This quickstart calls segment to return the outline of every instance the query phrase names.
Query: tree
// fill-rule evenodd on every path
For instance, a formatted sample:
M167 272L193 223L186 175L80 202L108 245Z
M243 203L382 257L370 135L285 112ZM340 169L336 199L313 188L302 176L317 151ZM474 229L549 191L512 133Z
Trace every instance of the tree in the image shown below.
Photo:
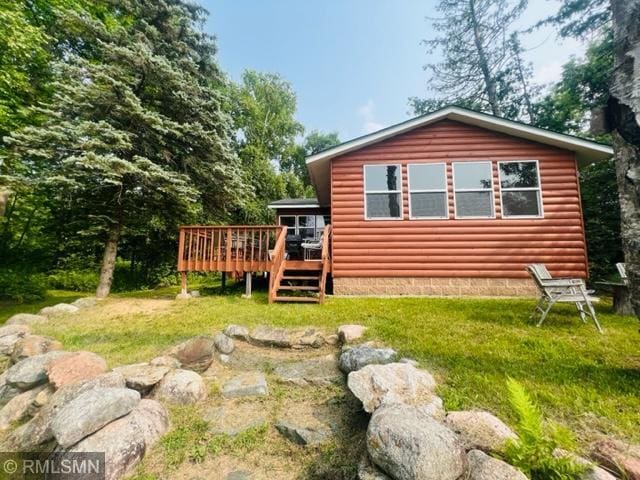
M297 148L293 155L282 160L280 164L281 169L286 172L290 172L300 179L305 187L311 185L311 183L306 165L306 158L339 144L340 142L337 132L324 133L317 130L312 130L305 138L302 144L297 146ZM316 194L311 190L311 195Z
M202 217L214 218L226 215L239 201L242 191L238 166L230 144L231 120L221 109L226 101L221 91L224 81L215 61L214 40L197 29L206 11L182 0L133 0L119 4L100 20L67 12L63 20L75 26L83 49L77 50L71 45L55 67L54 97L47 108L39 110L46 119L42 125L28 127L10 137L10 162L23 168L22 180L38 174L41 186L67 205L77 223L88 234L104 236L105 242L97 297L107 296L110 290L119 241L142 224L166 235L175 235L177 225L201 212Z
M512 24L520 15L526 6L526 0L518 0L514 3L508 0L441 0L436 8L443 16L432 20L433 28L438 34L435 38L423 41L430 53L440 50L443 58L442 62L424 66L432 73L430 84L437 93L443 96L440 100L446 103L465 103L472 104L499 116L504 114L513 94L512 83L503 78L509 55L509 37Z
M629 282L629 288L635 313L640 319L640 128L640 96L638 92L640 81L640 59L637 54L640 48L640 0L611 0L613 24L614 65L613 76L607 110L609 124L612 130L621 213L622 237Z
M559 28L559 33L561 37L565 37L584 38L592 34L601 34L603 30L608 30L611 23L611 13L608 0L563 0L559 9L556 13L536 24L533 28L539 27L543 25L553 25Z

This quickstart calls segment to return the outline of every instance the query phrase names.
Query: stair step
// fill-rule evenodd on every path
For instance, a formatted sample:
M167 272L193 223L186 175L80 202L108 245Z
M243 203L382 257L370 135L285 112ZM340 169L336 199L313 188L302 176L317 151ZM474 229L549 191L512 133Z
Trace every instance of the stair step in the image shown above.
M319 286L312 286L290 285L280 285L278 289L279 290L300 291L319 291Z
M319 280L319 276L285 276L281 278L283 279L281 280Z
M282 296L278 296L273 300L277 301L290 302L314 303L319 303L319 299L316 297L307 297L299 296L301 297L296 296L292 297Z

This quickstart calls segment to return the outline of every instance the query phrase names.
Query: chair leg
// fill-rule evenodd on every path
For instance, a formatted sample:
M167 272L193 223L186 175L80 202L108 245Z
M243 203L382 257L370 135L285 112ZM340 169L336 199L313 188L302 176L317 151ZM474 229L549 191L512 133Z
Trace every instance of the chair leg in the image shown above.
M536 315L539 310L540 313L544 312L543 305L544 305L546 300L545 297L541 297L536 305L533 310L529 318L531 320L533 320Z
M595 311L591 303L592 302L587 302L587 306L589 310L591 316L598 330L602 335L603 331L597 319Z
M578 311L581 319L583 323L586 323L586 312L584 311L584 307L582 303L583 302L576 302L576 304L575 304Z
M550 310L553 306L555 302L556 301L549 301L548 305L546 309L542 311L542 315L539 321L536 326L539 327L540 327L546 318L547 315Z

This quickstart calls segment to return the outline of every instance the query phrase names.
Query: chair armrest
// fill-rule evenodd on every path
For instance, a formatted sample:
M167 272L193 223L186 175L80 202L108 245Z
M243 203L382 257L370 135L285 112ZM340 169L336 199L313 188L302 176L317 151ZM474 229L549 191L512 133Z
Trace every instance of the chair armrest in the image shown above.
M552 287L556 286L558 287L579 286L583 286L584 282L580 279L542 279L540 281L543 286L547 286Z

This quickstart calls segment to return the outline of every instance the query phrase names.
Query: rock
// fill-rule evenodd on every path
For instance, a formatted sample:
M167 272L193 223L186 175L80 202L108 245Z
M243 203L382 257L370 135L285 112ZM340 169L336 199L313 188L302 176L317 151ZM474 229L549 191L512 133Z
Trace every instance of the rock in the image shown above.
M553 455L559 457L568 457L576 464L586 467L586 471L581 474L580 480L617 480L614 476L602 468L596 465L592 462L575 454L559 448L557 448L553 451Z
M19 449L30 449L53 439L53 433L51 429L51 423L56 414L60 409L82 393L89 391L95 388L125 388L125 382L123 376L115 372L110 372L86 381L80 382L65 386L53 393L46 403L34 417L34 418L14 431L11 438L11 442Z
M436 382L430 373L417 369L411 365L400 363L393 363L384 365L369 365L348 374L348 387L357 398L363 403L363 407L366 412L371 413L381 405L390 403L421 404L429 402L436 387Z
M173 368L180 368L181 364L179 360L173 356L167 355L162 355L157 357L156 357L148 363L152 366L159 366Z
M81 309L85 308L89 308L93 307L97 305L98 301L96 297L84 297L78 299L71 303L71 305Z
M626 475L630 480L640 480L640 445L633 445L618 440L610 439L599 441L593 445L592 457L606 467L614 471L619 471L622 475Z
M19 341L27 335L29 335L30 330L29 326L17 324L18 325L11 325L0 327L0 355L10 357L13 353L15 351L16 345Z
M444 421L446 414L444 409L443 402L441 398L435 395L433 395L428 403L417 405L418 408L424 413L430 416L439 421Z
M512 466L500 460L489 456L481 450L472 450L467 453L467 458L469 465L469 473L468 480L527 480L528 477Z
M206 379L209 379L216 378L218 374L218 364L217 366L215 362L210 365L208 369L201 373L201 376Z
M214 336L214 343L216 348L220 353L225 354L231 354L235 347L233 339L223 333L219 333Z
M168 417L162 405L152 400L144 399L138 405L131 413L112 422L78 443L68 450L67 454L87 452L104 452L106 461L106 480L116 480L130 472L141 460L145 454L168 428Z
M338 327L337 332L340 342L345 343L350 343L363 337L367 327L361 325L353 324L349 324L347 325L343 325Z
M48 365L46 369L49 380L56 388L60 388L64 386L97 377L107 371L107 365L105 360L101 357L91 352L83 351L82 352L72 353L63 357L52 360Z
M243 470L238 470L236 471L230 472L225 478L225 480L250 480L253 474L249 471Z
M178 293L175 298L177 299L175 300L188 300L192 298L191 294L187 293Z
M314 329L298 330L290 330L263 326L259 326L252 331L248 340L254 345L267 347L290 348L319 347L324 344L324 339L320 332Z
M294 384L299 386L316 385L328 385L342 382L342 376L340 372L337 368L336 362L332 355L321 359L312 359L289 363L284 363L276 366L273 373L282 382Z
M190 294L192 298L196 298L200 297L200 291L198 290L192 290L190 293Z
M168 372L158 384L153 389L151 396L156 399L179 404L189 404L196 403L206 398L207 394L206 386L201 376L190 370L177 369Z
M144 363L140 363L114 368L114 371L123 375L127 387L139 391L142 395L146 394L169 372L170 368L163 366L154 366Z
M268 389L266 379L261 373L255 372L247 372L239 375L226 382L222 388L222 395L226 398L235 398L251 396L264 396L268 395Z
M248 341L249 337L249 330L245 327L233 324L226 327L223 332L226 336L246 341Z
M33 314L20 313L14 315L7 320L4 325L6 326L13 325L31 325L46 322L48 318L42 315Z
M376 467L371 461L368 454L364 453L358 465L358 480L393 480L383 472Z
M26 358L12 366L6 373L6 384L23 390L28 390L47 381L47 366L52 360L60 358L69 354L67 352L55 351Z
M377 348L365 345L343 349L339 359L339 368L345 373L349 373L360 369L367 365L374 364L385 364L394 362L397 355L393 349L385 348Z
M508 440L516 440L518 437L510 428L499 419L490 413L482 411L454 411L447 414L445 422L447 426L460 435L466 449L479 449L488 452L501 452Z
M338 335L334 334L332 334L325 337L325 342L329 345L334 346L338 344L339 343L339 339Z
M6 324L0 328L0 338L11 336L16 336L23 337L31 332L29 326L20 324ZM18 314L21 315L27 315L25 314Z
M0 375L0 408L7 404L10 400L22 392L18 387L11 386L6 383L6 377L7 373L5 372Z
M79 395L58 410L51 422L51 429L56 440L63 448L68 448L87 436L95 432L114 420L128 414L140 402L140 394L136 391L125 388L94 388Z
M331 432L327 429L318 429L302 426L286 421L281 420L276 422L275 427L285 438L296 444L304 446L309 445L315 445L323 443L329 439Z
M60 303L53 306L46 307L40 310L38 314L46 317L50 317L75 314L79 312L79 308L73 305L64 303Z
M417 407L401 404L393 404L380 407L372 415L366 435L367 448L372 461L380 468L396 480L434 479L443 480L456 480L465 472L466 464L465 452L455 434L450 430L431 417L423 413Z
M319 348L323 346L325 342L324 337L320 332L314 329L307 329L298 337L296 343L295 341L291 348L301 348L308 347Z
M62 343L54 339L47 337L36 335L27 335L19 340L15 345L12 355L12 361L17 362L25 358L43 354L52 351L58 351L63 349Z
M416 360L408 358L405 357L398 360L398 363L404 363L409 364L417 368L419 368L419 362L416 361Z
M225 354L220 354L218 357L219 361L224 364L228 364L230 361L230 356Z
M43 385L19 394L11 399L0 411L0 432L10 428L14 422L20 421L28 417L32 410L32 406L37 397L42 390L47 388Z
M228 405L213 408L206 411L203 416L204 420L209 423L209 431L214 434L222 434L230 436L235 436L245 431L268 423L268 416L261 404L243 402L232 406Z
M181 368L193 370L197 372L205 371L212 363L216 352L215 345L213 338L204 336L199 336L183 342L169 350L168 355L173 356L181 363Z

